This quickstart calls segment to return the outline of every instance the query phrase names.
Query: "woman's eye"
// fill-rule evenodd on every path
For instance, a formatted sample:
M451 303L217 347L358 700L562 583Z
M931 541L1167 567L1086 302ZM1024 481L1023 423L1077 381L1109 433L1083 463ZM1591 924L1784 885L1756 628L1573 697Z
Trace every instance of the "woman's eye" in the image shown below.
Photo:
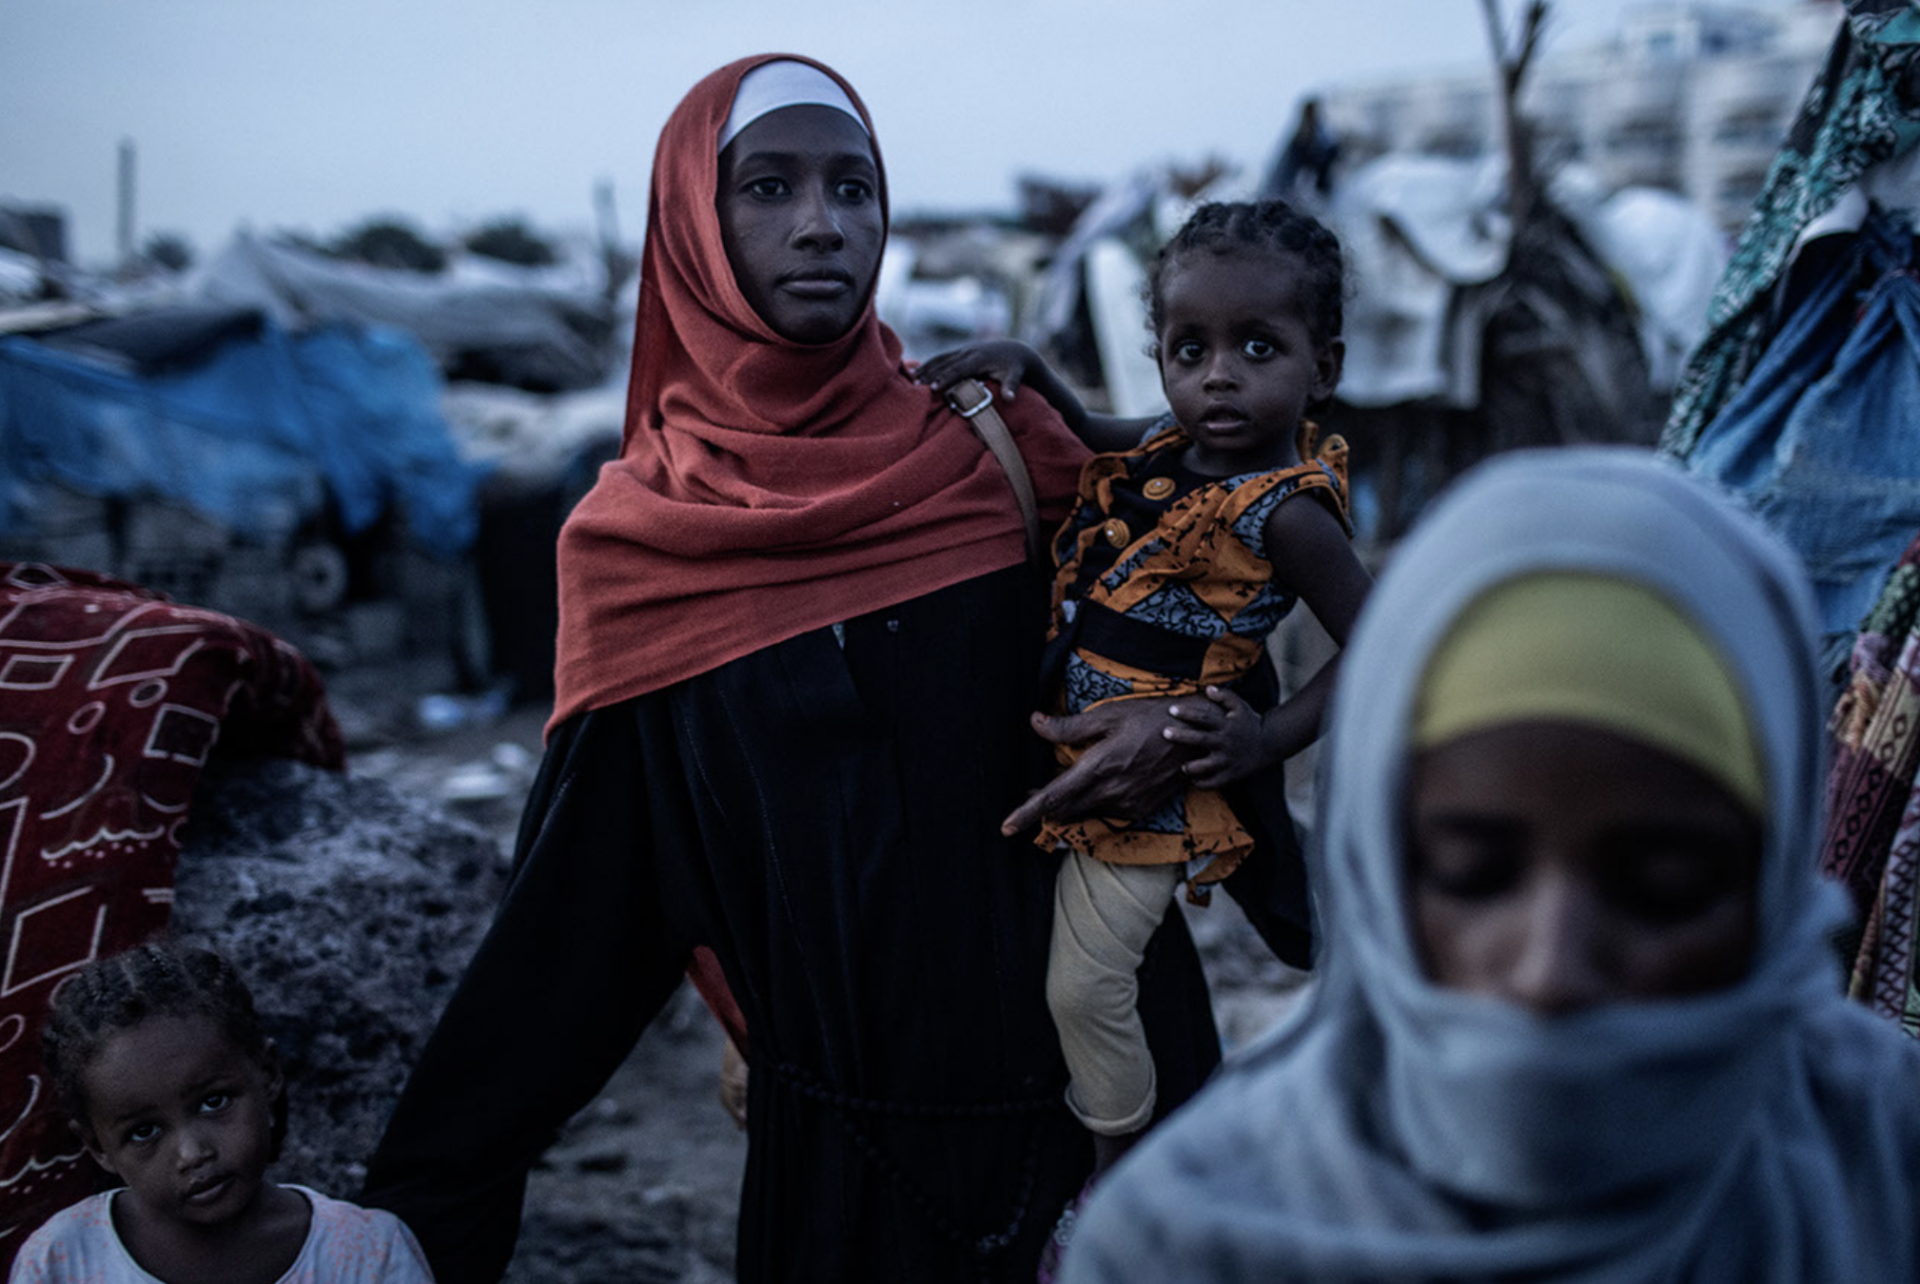
M1676 923L1703 916L1720 903L1728 889L1739 883L1712 853L1675 849L1645 851L1620 862L1612 890L1613 900L1625 911L1650 923Z
M865 181L855 180L846 180L838 184L836 190L841 200L851 204L863 203L872 197L872 189Z
M1482 900L1500 896L1513 889L1521 879L1522 865L1511 845L1490 836L1446 834L1423 839L1416 836L1412 852L1412 872L1415 881L1426 890L1458 900Z
M762 178L747 183L744 190L751 196L762 199L770 199L782 195L786 189L784 181L774 178Z
M1252 359L1263 360L1274 355L1276 351L1275 345L1268 341L1261 339L1250 339L1241 346L1245 355Z

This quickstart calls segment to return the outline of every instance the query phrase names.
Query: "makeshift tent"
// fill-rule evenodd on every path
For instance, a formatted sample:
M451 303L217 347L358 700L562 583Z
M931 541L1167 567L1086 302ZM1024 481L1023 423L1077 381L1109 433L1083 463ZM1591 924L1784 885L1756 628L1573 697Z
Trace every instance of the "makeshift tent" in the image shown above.
M282 542L330 507L347 534L366 529L397 505L415 544L436 555L454 556L472 543L476 528L475 494L483 470L460 459L439 408L440 378L424 350L405 333L386 327L331 325L295 335L256 314L199 312L112 327L106 323L38 336L0 338L0 539L29 531L40 490L50 484L102 498L163 498L186 505L244 538L267 544Z
M449 377L485 379L541 392L593 387L608 374L607 338L614 326L608 303L601 295L550 286L436 277L338 261L314 252L241 233L204 268L197 290L208 302L258 308L287 330L336 323L394 326L414 335Z

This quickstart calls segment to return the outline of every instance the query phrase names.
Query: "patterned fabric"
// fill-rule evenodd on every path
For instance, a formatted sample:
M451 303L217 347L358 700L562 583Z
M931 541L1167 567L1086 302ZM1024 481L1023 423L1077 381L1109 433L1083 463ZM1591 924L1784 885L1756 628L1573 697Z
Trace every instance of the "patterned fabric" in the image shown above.
M1849 682L1829 723L1834 747L1826 794L1827 826L1822 840L1821 869L1848 887L1865 928L1855 960L1849 995L1920 1038L1920 992L1914 969L1920 919L1915 893L1920 874L1920 655L1920 538L1916 538L1896 565L1881 598L1864 623L1853 647Z
M1082 471L1079 499L1057 537L1050 648L1064 656L1058 710L1076 714L1115 699L1177 696L1235 682L1255 667L1268 636L1297 600L1288 587L1274 581L1266 546L1266 523L1277 506L1295 494L1311 494L1327 505L1347 531L1347 444L1336 435L1319 444L1317 426L1304 421L1296 443L1303 465L1223 479L1205 479L1186 472L1179 462L1190 439L1175 425L1131 451L1096 456ZM1071 823L1045 822L1035 842L1049 851L1064 846L1118 864L1190 863L1193 885L1227 878L1252 849L1252 839L1216 791L1188 790L1146 819L1130 822L1099 818ZM1063 745L1055 753L1062 766L1071 765L1078 751Z
M1680 381L1660 447L1665 452L1686 459L1703 432L1747 378L1772 337L1771 293L1789 266L1798 234L1834 204L1870 166L1904 154L1920 137L1920 118L1902 106L1898 87L1920 45L1920 7L1911 0L1845 0L1845 16L1825 66L1806 94L1709 306L1708 335L1692 355Z
M306 1197L312 1209L308 1233L298 1258L275 1284L432 1284L432 1275L413 1235L394 1215L333 1199L301 1186L289 1186ZM160 1284L157 1278L136 1264L115 1230L111 1209L114 1192L98 1194L60 1212L28 1240L9 1284Z
M252 624L173 603L161 595L98 573L0 562L0 938L8 944L0 972L0 1270L17 1250L27 1229L94 1190L94 1171L49 1094L40 1065L39 1036L57 983L92 960L124 950L164 929L169 920L174 870L196 783L213 749L285 756L338 770L345 760L318 675L295 649Z

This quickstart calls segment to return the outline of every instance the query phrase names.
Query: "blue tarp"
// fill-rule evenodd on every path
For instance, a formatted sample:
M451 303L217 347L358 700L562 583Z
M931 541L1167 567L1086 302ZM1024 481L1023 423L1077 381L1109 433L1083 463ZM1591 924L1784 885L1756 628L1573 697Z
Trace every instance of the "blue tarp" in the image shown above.
M1900 219L1878 215L1866 223L1854 246L1784 321L1740 391L1702 432L1686 461L1688 468L1744 495L1758 514L1800 553L1813 579L1824 632L1835 637L1853 634L1879 595L1889 570L1920 528L1920 281L1912 234Z
M385 327L331 326L295 335L268 323L255 334L224 342L200 365L147 377L24 338L0 339L0 536L31 529L35 488L51 481L85 494L111 498L158 497L187 505L244 537L270 543L285 538L331 505L349 533L365 529L396 503L415 542L428 552L450 556L469 546L477 531L476 492L485 470L461 459L440 410L440 375L423 348L407 333Z

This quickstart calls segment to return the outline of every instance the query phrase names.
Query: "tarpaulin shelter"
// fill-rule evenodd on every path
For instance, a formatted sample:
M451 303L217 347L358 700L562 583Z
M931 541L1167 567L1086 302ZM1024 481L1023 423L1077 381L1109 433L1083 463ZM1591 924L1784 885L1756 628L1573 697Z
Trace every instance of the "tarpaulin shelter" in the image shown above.
M396 506L413 541L425 551L449 557L469 547L476 530L475 494L482 470L460 458L440 411L440 376L422 346L400 330L368 325L327 325L294 334L252 310L194 309L95 323L49 334L0 338L0 540L29 532L40 490L51 485L106 499L162 498L187 506L247 540L277 544L329 509L347 534L366 529Z
M606 298L576 289L431 276L340 261L306 249L241 233L204 267L197 284L198 293L210 303L257 308L287 330L338 323L392 326L412 334L450 378L481 378L538 392L590 388L607 376L613 318Z

